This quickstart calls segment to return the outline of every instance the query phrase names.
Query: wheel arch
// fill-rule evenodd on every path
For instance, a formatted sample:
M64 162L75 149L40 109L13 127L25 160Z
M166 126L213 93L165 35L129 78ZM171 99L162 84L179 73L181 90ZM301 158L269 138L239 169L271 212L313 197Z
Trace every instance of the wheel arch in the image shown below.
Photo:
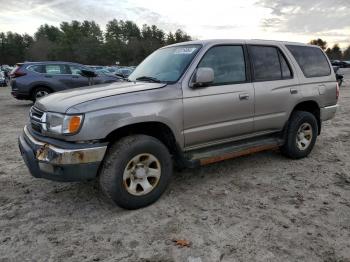
M108 134L104 139L110 144L115 141L121 138L129 135L142 134L151 136L161 141L168 149L171 154L175 155L181 150L175 134L168 124L158 121L148 121L146 122L132 123L119 127Z
M289 120L294 111L305 111L310 113L314 115L317 121L318 127L318 135L320 135L322 126L320 114L320 107L318 103L314 100L305 100L307 101L302 101L295 105L289 117Z
M33 95L35 90L39 88L46 88L52 92L54 92L54 89L49 86L50 85L42 84L35 84L37 85L33 85L30 89L30 92L29 93L32 98Z

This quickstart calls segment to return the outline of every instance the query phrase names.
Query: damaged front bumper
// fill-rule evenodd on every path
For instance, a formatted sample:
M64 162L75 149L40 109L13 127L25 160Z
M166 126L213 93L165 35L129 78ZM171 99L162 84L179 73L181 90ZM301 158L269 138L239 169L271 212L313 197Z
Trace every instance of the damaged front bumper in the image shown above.
M26 125L23 131L19 138L19 147L23 158L29 170L34 177L43 178L59 181L79 181L92 179L96 177L99 167L104 157L107 147L106 143L81 144L65 142L52 139L49 141L42 141L47 139L41 139L30 132Z

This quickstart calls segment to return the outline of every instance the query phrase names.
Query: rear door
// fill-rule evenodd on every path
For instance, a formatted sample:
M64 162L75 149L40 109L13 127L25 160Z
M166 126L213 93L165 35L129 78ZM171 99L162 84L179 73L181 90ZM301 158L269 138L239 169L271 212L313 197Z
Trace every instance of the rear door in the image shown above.
M253 86L249 78L248 68L246 63L247 57L243 43L242 45L224 45L214 46L207 50L198 64L196 68L205 67L211 67L214 71L214 82L208 86L201 88L193 88L189 87L183 88L184 118L184 128L185 144L187 148L200 147L234 139L236 137L249 134L253 132L254 94Z
M66 65L62 64L47 64L45 65L45 69L44 78L52 85L50 86L54 85L55 91L58 91L67 89L72 88L71 82L72 78L72 76L70 73L69 69Z
M299 80L294 73L294 68L283 51L279 46L272 46L260 45L256 45L249 45L248 49L251 62L253 82L255 94L254 132L259 133L268 133L281 130L289 117L290 108L300 99L300 91L298 85Z

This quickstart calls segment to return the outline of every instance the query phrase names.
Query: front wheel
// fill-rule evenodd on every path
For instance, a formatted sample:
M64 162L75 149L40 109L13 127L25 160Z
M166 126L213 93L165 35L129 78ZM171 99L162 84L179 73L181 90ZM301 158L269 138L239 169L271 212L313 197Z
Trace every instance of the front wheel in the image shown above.
M308 112L302 111L294 111L291 117L286 131L287 135L285 143L281 148L282 153L288 157L295 159L299 159L308 156L312 150L316 141L318 133L318 126L317 121L314 115Z
M169 151L160 141L152 137L144 135L132 135L121 139L111 146L108 152L101 169L99 179L101 188L105 195L118 205L126 209L135 209L147 206L155 202L162 194L165 190L169 182L173 172L172 161Z

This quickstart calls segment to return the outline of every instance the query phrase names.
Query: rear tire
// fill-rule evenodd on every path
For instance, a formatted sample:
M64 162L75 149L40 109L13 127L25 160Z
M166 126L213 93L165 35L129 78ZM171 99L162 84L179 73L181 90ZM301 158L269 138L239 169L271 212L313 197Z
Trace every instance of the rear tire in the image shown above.
M317 121L314 115L308 112L302 111L296 111L292 113L286 132L287 134L285 144L280 148L282 153L286 156L293 159L298 159L303 158L309 155L313 148L317 138L318 132L318 126Z
M170 181L173 171L172 159L168 150L160 141L153 137L142 135L134 135L122 138L111 146L102 165L99 178L100 186L105 195L120 207L127 209L136 209L147 206L155 202L162 195Z
M32 101L34 102L38 99L47 95L51 93L51 90L45 87L37 87L37 89L36 87L32 93Z

